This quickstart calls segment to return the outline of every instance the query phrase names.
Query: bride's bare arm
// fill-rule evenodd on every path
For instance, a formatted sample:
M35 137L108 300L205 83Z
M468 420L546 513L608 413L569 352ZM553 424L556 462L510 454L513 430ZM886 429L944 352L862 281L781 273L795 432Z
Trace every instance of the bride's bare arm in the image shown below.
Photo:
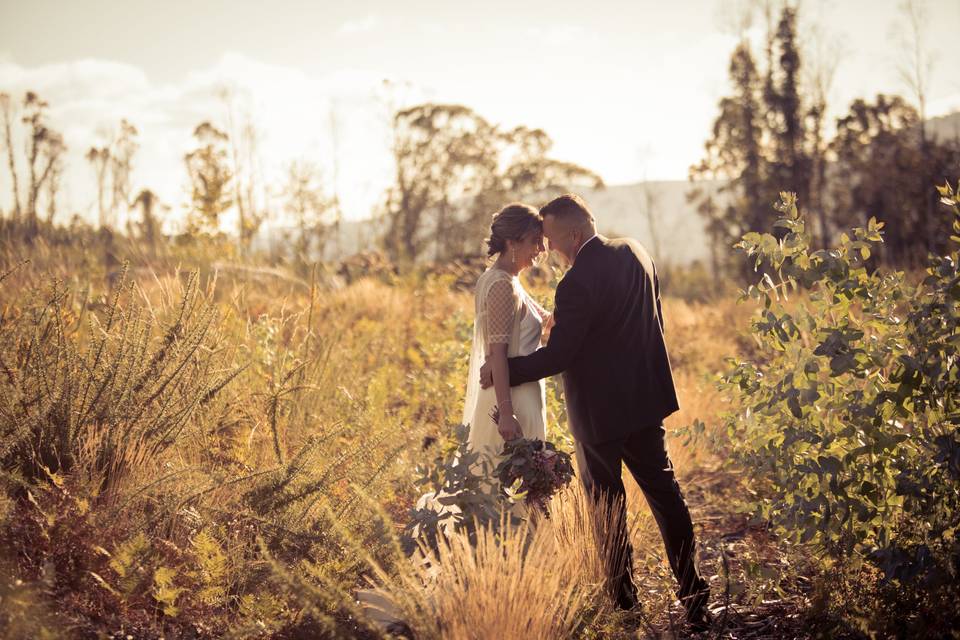
M509 371L507 359L507 343L493 343L491 347L491 352L489 358L493 376L494 387L499 415L498 430L505 441L522 436L522 432L512 406L509 379Z

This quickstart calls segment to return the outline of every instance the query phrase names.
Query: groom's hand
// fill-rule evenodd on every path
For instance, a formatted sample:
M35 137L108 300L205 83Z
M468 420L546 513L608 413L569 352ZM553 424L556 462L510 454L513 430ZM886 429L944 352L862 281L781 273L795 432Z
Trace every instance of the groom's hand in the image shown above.
M493 385L493 379L492 366L489 361L485 361L480 370L480 386L485 389Z

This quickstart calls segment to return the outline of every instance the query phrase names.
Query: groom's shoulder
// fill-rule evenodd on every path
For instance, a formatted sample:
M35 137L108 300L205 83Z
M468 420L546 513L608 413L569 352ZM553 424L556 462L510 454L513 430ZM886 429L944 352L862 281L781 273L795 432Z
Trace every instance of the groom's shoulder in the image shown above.
M617 237L615 238L605 238L605 244L611 247L622 247L626 246L633 247L635 246L642 247L641 243L633 237Z
M621 253L631 253L643 262L648 262L653 260L644 245L634 238L626 237L615 238L607 239L604 244L611 250Z

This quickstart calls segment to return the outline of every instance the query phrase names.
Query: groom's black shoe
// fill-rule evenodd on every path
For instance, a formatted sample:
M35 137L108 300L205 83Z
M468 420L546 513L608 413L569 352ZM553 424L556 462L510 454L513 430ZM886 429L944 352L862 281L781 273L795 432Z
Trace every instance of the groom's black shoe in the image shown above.
M642 627L645 621L643 609L640 603L636 589L631 580L624 580L620 585L614 601L614 607L618 615L618 620L625 630L629 632L633 632Z
M704 632L710 630L713 623L713 618L705 606L687 612L686 619L691 631L698 633Z
M631 577L627 576L620 581L616 588L615 604L615 608L619 610L629 611L640 608L638 594L636 588L632 581Z
M704 582L704 586L695 593L680 599L686 610L686 620L691 630L698 633L709 630L712 624L713 619L707 608L709 596L709 591Z

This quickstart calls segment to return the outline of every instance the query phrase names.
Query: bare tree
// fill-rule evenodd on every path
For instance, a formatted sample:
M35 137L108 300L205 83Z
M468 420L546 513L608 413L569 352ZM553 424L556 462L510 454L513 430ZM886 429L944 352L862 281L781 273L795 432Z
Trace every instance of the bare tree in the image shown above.
M61 134L52 129L46 122L46 111L49 105L33 92L27 92L24 102L24 113L23 122L28 126L28 145L27 150L29 177L27 207L27 217L31 230L36 231L38 219L38 201L40 193L60 159L66 148Z
M331 177L332 191L332 205L334 218L332 231L334 247L334 253L339 257L342 252L342 240L341 236L342 210L339 195L340 191L339 186L340 166L339 158L341 126L338 116L337 103L335 99L331 103L329 124L331 144L331 159L332 173Z
M141 220L139 224L139 235L147 244L154 251L158 243L162 236L161 229L161 225L155 211L159 204L159 199L155 193L149 189L144 189L139 192L137 196L131 204L133 208L139 207L141 210Z
M233 183L233 200L238 216L238 235L241 250L248 251L253 238L265 219L268 210L262 204L265 199L261 197L259 174L259 147L260 135L247 105L240 106L236 89L231 86L222 86L218 93L226 112L226 132L229 143L229 153Z
M686 196L687 203L694 205L699 215L706 221L705 230L709 239L710 260L712 277L715 290L720 290L721 284L721 273L725 265L721 258L720 251L727 236L719 206L715 198L715 192L701 185L691 187Z
M98 222L101 228L111 227L113 223L108 214L106 195L108 175L108 169L110 162L110 150L108 145L100 147L94 146L89 148L85 156L86 160L90 163L93 169L97 186Z
M286 212L293 216L298 228L299 234L295 244L297 261L303 264L311 263L316 255L322 255L333 227L334 217L334 208L332 199L327 196L323 186L322 175L319 168L315 163L305 160L290 162L287 171L287 180L283 191Z
M46 183L47 213L47 224L52 225L57 209L57 197L59 193L63 168L63 163L62 156L58 156L53 165Z
M926 118L926 105L930 79L934 65L934 56L926 47L927 32L929 21L926 3L922 0L903 0L898 6L898 10L903 19L898 37L905 56L897 66L897 72L901 81L908 87L916 101L918 113L921 121L920 132L921 139L925 139L925 127L923 123Z
M20 220L22 216L19 188L19 183L14 152L14 144L12 132L13 106L10 95L6 93L0 93L0 111L2 111L4 131L4 140L7 153L8 166L11 177L12 187L12 205L13 215L15 220Z
M115 218L122 206L125 217L129 215L129 207L131 187L131 176L133 168L133 160L139 146L136 140L138 133L137 129L125 119L120 122L119 129L114 138L109 155L109 161L111 188L111 202L110 206L111 216Z
M219 218L233 203L231 195L233 175L230 168L225 147L228 142L228 135L208 122L203 122L193 131L198 143L198 147L185 155L184 159L190 182L190 200L188 212L188 233L204 232L215 233L219 230Z
M658 259L662 259L663 255L661 248L660 238L658 230L658 223L660 194L645 177L641 185L641 193L644 203L644 210L646 215L654 252Z
M927 168L930 163L929 141L926 129L926 106L930 80L934 65L934 56L927 48L929 18L926 3L922 0L903 0L898 7L899 12L903 19L900 23L901 27L897 34L903 51L904 56L896 68L902 82L909 88L915 100L919 117L918 140L922 169L918 174L921 180L927 180ZM937 198L933 189L927 189L925 220L928 251L933 251L936 245L934 212Z
M808 143L811 168L809 201L806 206L818 219L821 249L828 249L831 235L825 195L827 191L827 156L829 145L825 129L830 95L838 66L844 54L842 45L838 39L829 35L820 20L808 25L803 40L806 44L803 53L804 61L804 82L810 102L807 114L809 138Z
M648 149L640 150L641 160L643 167L642 173L643 177L640 183L640 194L642 202L641 209L646 216L655 258L662 259L661 247L658 224L660 193L651 185L647 174L645 157Z
M261 173L261 163L259 151L261 134L249 115L242 131L242 138L244 142L246 175L245 182L245 200L247 204L245 223L242 228L241 240L245 250L249 250L252 240L262 225L270 216L270 210L262 187L265 183Z

